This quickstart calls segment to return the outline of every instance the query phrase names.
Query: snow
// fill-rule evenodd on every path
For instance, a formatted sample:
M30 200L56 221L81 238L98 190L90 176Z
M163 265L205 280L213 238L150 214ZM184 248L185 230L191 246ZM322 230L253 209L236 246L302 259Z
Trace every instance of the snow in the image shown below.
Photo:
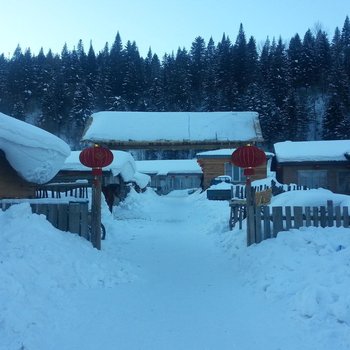
M131 154L127 152L121 151L112 150L113 156L113 162L108 166L103 168L103 170L111 171L114 177L120 175L126 183L131 181L136 183L142 188L146 187L150 180L149 176L145 174L142 174L136 170L136 164L134 159ZM66 160L60 170L83 171L91 171L91 168L89 168L80 163L79 156L82 151L72 151L70 155Z
M346 161L344 154L350 151L350 140L332 140L328 141L304 141L296 142L288 141L276 143L274 145L275 152L278 162L294 162L309 161L313 162L318 161Z
M166 175L170 173L193 174L202 174L202 170L198 164L196 159L182 159L178 160L150 160L136 161L136 166L139 171L143 173L148 174Z
M291 350L299 349L308 350L350 349L350 298L348 294L350 251L350 228L303 228L279 233L277 237L247 248L245 228L228 231L229 208L227 202L206 200L206 192L189 194L185 191L175 191L166 196L158 196L148 188L144 194L132 190L125 201L112 214L103 206L103 222L107 230L107 239L103 242L101 251L94 250L89 243L76 235L59 231L51 226L42 215L31 214L29 205L25 203L13 206L5 212L0 212L0 282L0 350L33 349L37 350L80 349L92 350L107 349L133 350L138 349L173 349L268 350L272 349ZM275 204L323 205L330 198L340 204L349 204L349 196L339 196L325 190L294 191L272 198Z
M99 112L92 115L92 121L84 135L82 140L98 142L115 141L121 142L136 141L140 142L145 141L191 141L195 142L202 141L239 141L262 140L258 119L258 114L255 112L112 112Z
M67 157L70 153L70 148L64 141L53 135L41 129L1 113L0 114L0 149L4 151L7 159L11 166L18 172L21 177L30 182L41 184L47 182L55 176Z

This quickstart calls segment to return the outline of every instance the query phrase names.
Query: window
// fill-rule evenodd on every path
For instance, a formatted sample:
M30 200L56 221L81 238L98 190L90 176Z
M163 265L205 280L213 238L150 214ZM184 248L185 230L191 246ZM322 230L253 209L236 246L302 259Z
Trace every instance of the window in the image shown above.
M231 163L228 163L228 162L224 164L225 174L223 175L227 175L231 177L232 178L232 182L243 182L245 181L245 177L243 174L243 169L235 166Z
M298 184L302 186L305 186L309 188L327 188L327 170L299 170L298 173Z
M345 171L339 171L338 176L338 186L337 191L339 191L339 193L350 194L350 171L349 171L343 170Z

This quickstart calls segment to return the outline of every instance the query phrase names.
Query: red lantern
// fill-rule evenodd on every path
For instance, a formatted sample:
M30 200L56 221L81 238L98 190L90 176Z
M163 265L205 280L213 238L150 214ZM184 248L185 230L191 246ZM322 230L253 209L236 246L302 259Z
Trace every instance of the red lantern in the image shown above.
M95 147L90 147L85 149L80 153L79 158L80 162L84 165L88 167L92 168L93 175L102 175L102 168L107 166L111 164L113 160L113 153L107 148L101 147L98 145L93 146Z
M232 154L231 158L231 162L235 165L239 167L244 168L244 175L249 176L254 174L254 168L263 164L266 160L266 156L264 151L255 146L251 145L243 146L237 148Z

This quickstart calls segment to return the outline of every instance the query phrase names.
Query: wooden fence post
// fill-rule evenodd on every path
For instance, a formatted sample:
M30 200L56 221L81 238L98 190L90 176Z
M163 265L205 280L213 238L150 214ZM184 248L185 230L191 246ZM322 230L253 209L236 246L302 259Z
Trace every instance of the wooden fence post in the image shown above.
M102 175L95 175L93 182L92 191L92 196L91 219L91 240L92 244L96 249L101 250L101 185Z

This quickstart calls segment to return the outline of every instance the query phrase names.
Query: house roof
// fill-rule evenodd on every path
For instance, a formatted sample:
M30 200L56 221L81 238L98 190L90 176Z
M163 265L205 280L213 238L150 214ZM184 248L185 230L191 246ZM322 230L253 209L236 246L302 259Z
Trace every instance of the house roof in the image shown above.
M235 148L232 148L228 149L221 149L208 151L202 152L197 153L196 156L198 158L227 158L231 157L232 153L236 150ZM265 152L266 156L269 158L273 157L274 155L273 153L269 152Z
M137 170L143 173L148 174L166 175L170 173L173 174L177 173L186 174L202 174L202 170L195 159L182 159L178 160L150 160L136 161Z
M53 178L59 170L66 158L70 153L70 148L64 141L54 135L47 132L37 127L1 113L0 114L0 149L4 151L6 158L14 170L24 179L30 182L41 184L47 182Z
M297 142L287 141L274 144L276 158L279 163L290 162L318 162L341 161L347 161L345 154L350 152L350 140L331 140L327 141L303 141Z
M254 112L99 112L92 115L90 119L84 134L82 140L99 143L106 143L135 148L141 144L148 144L152 143L155 145L178 144L197 144L201 143L220 144L224 144L238 142L262 142L263 140L258 117L258 113Z

